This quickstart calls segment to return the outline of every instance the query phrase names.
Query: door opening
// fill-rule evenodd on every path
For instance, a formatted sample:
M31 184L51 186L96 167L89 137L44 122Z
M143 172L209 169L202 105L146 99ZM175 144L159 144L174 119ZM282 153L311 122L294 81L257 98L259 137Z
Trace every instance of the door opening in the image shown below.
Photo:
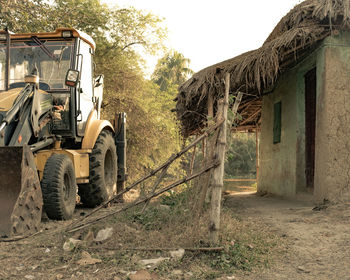
M315 158L315 143L316 121L316 67L305 74L305 161L306 159L305 166L306 184L307 188L314 188L314 180Z

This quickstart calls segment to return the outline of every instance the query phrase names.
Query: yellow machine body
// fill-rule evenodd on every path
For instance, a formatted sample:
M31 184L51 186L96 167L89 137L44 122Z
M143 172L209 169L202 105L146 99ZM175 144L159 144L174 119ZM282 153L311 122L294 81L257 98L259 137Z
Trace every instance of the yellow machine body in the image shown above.
M47 159L54 154L65 154L69 156L72 161L74 168L75 172L76 180L78 184L85 183L89 183L89 153L91 153L90 149L75 150L65 149L51 149L49 150L42 150L38 152L34 155L36 167L39 174L40 182L42 178L45 166Z
M72 28L60 28L53 32L13 34L7 31L0 31L1 39L5 33L8 50L13 42L26 45L22 42L29 42L52 58L52 66L56 63L63 65L66 59L74 69L68 69L65 80L61 77L61 73L57 73L62 79L62 86L52 87L47 83L48 89L39 85L45 83L45 79L41 80L42 68L33 65L33 70L21 81L22 71L17 77L13 77L12 69L19 68L17 64L11 69L10 56L8 56L5 78L1 81L4 86L0 88L0 166L4 167L0 173L0 237L8 237L14 235L23 235L38 230L43 208L50 218L48 209L58 200L54 199L52 204L44 202L47 197L45 190L49 190L49 196L53 193L51 185L47 182L56 182L48 174L59 174L56 167L64 166L51 164L56 160L66 164L67 179L74 178L66 184L66 173L63 177L63 183L59 181L58 185L66 186L71 187L74 198L73 204L75 208L75 200L76 190L85 191L79 194L81 199L89 186L112 185L108 182L117 183L117 150L115 146L116 139L114 128L109 121L99 119L100 109L102 100L103 76L98 79L93 78L92 63L87 67L83 62L82 57L92 56L95 50L95 43L89 35ZM86 91L69 86L67 79L69 73L78 73L86 68L91 72L91 78L82 80L88 84L87 88L93 88L92 97L87 98L83 95ZM91 175L90 165L96 157L95 151L102 140L95 143L101 134L101 139L107 139L113 148L105 151L106 160L100 158L100 176ZM53 42L60 41L65 42L79 42L80 50L74 50L70 53L71 57L65 58L64 51L69 49L73 44L52 51L48 49ZM71 213L67 215L57 211L58 219L70 219L75 211L73 207ZM96 177L101 177L107 183L94 182ZM81 60L78 66L71 62L77 58ZM57 103L66 97L70 103ZM75 105L73 96L80 98ZM71 106L71 111L65 110L65 106ZM25 48L30 53L34 47ZM62 204L67 202L62 194ZM95 207L97 202L93 202L90 207ZM90 192L95 196L95 189ZM104 172L109 168L111 172ZM53 70L51 76L55 74ZM10 54L9 50L6 55Z

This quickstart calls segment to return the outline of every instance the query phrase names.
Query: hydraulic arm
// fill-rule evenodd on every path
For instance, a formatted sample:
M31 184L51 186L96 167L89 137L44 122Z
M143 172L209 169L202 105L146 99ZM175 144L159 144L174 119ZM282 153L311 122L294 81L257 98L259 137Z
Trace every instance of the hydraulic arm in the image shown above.
M5 115L5 116L1 122L0 129L0 133L7 125L13 121L15 117L28 99L35 89L35 85L33 84L27 83L26 85L21 91L15 101L12 107Z

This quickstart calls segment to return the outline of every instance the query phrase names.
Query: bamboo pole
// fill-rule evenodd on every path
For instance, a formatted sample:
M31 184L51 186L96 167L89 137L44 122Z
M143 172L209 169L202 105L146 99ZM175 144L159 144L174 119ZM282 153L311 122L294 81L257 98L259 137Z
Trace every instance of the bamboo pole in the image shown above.
M204 201L209 201L210 194L211 190L210 189L211 171L209 171L209 172L203 175L200 179L200 198L198 210L198 214L200 213L202 209L203 209ZM212 161L213 155L213 136L212 138L208 137L207 140L206 151L206 155L204 159L204 166L206 166ZM208 123L212 122L214 118L214 99L213 94L211 91L208 95L208 104L207 102L208 110L207 118Z
M204 207L204 203L209 196L210 192L209 186L210 186L211 175L211 171L210 171L205 174L203 174L200 178L199 198L196 203L195 206L194 212L197 216L197 218L199 217ZM214 149L212 148L208 150L209 154L207 154L205 161L204 161L206 165L213 160L214 153ZM208 143L215 143L218 135L217 132L212 137L212 139L208 139Z
M256 180L258 180L259 170L259 144L258 129L258 123L256 126Z
M191 159L190 166L189 175L192 175L193 174L194 162L195 161L196 151L197 145L195 145L193 150Z
M254 182L257 180L255 179L246 179L242 178L240 179L224 179L225 182Z
M208 118L209 120L213 119L214 115L214 100L213 95L211 92L208 94L208 98L207 102L208 110L207 108L208 112Z
M211 244L217 244L219 240L220 219L221 207L221 198L223 185L224 171L225 150L226 142L227 110L228 112L228 101L230 85L230 74L226 72L225 81L225 94L224 99L219 100L218 109L218 117L220 117L219 113L221 113L221 117L224 121L219 132L219 133L215 148L215 157L218 161L221 164L212 170L212 188L210 210L209 233L209 237Z
M169 165L167 166L166 166L160 174L158 178L154 184L150 193L150 194L154 194L159 185L163 179L164 175L165 176L170 165ZM143 213L147 207L150 201L151 200L147 200L144 205L142 210L141 213Z
M202 144L202 148L203 162L206 156L206 150L207 138L203 138Z
M197 217L201 214L205 200L209 195L210 190L209 190L211 175L210 171L201 176L198 181L198 185L197 190L199 198L194 205L194 212ZM203 143L203 155L202 166L204 167L208 165L212 160L213 155L212 140L207 137ZM207 123L209 124L214 118L214 98L212 93L209 92L207 102Z

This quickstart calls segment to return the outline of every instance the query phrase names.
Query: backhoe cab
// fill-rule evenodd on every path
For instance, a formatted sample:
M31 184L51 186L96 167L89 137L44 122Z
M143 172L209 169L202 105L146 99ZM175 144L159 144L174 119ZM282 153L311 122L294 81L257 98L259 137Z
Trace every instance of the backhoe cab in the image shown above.
M62 28L50 33L32 33L14 34L7 31L0 31L0 236L9 236L38 230L43 208L50 219L70 219L74 211L77 192L84 206L94 207L109 199L116 191L118 172L118 184L121 188L125 180L125 113L120 113L113 126L109 121L100 119L100 112L103 95L103 76L93 77L93 59L95 44L91 37L74 29Z

